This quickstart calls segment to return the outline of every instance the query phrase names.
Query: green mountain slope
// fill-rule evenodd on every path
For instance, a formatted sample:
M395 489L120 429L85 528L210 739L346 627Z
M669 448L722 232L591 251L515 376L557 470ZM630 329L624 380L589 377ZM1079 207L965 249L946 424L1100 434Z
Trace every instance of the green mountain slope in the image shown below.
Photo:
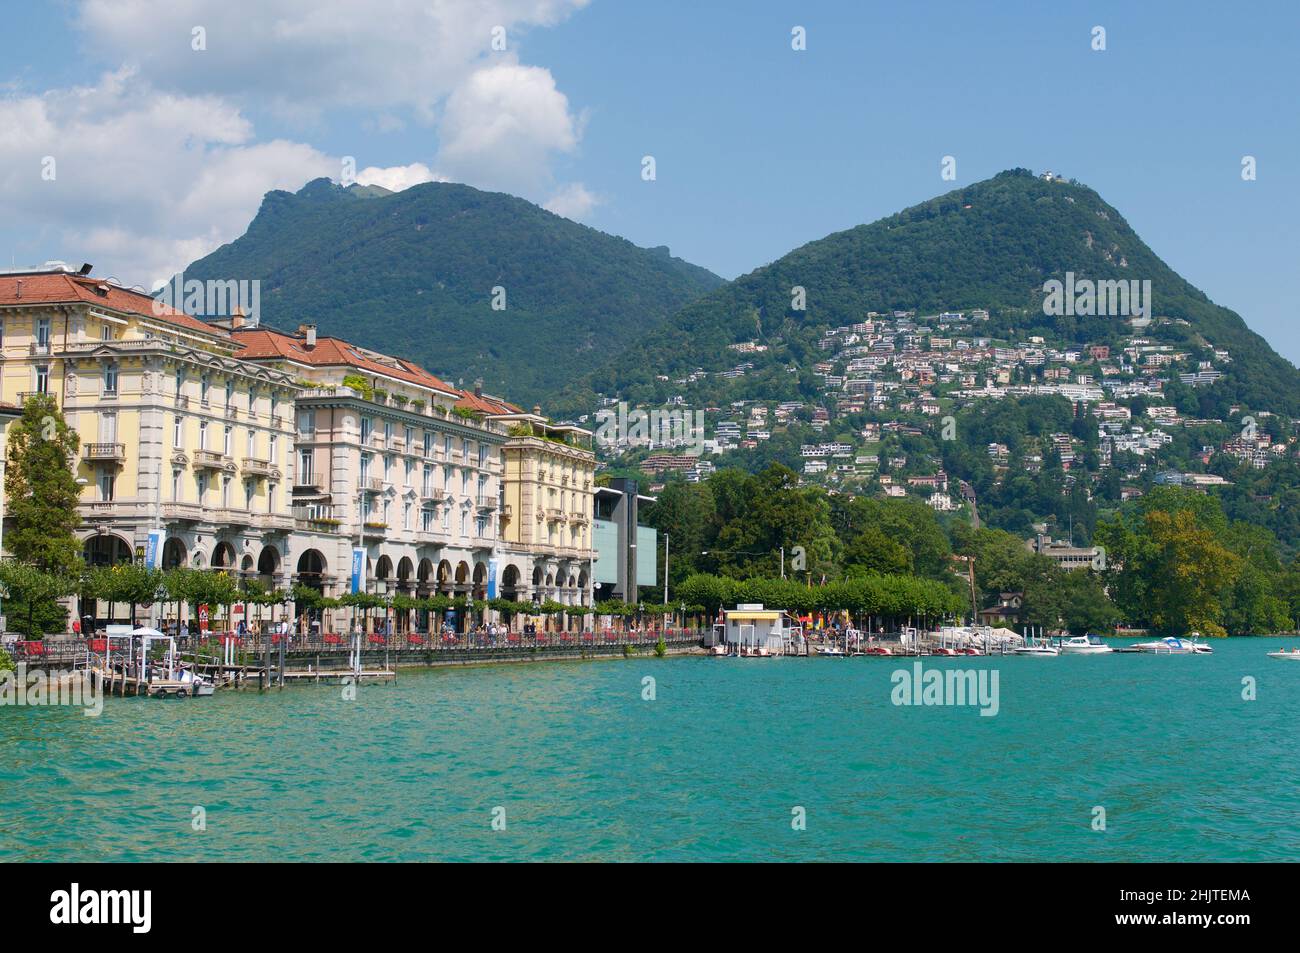
M320 178L296 193L269 192L245 235L185 268L186 279L260 279L261 319L283 329L314 321L321 331L412 359L450 381L483 379L488 390L527 405L541 400L723 280L710 272L670 256L666 248L647 249L557 216L521 199L455 184L427 183L394 194L373 186L344 188ZM493 310L493 288L505 288L505 310Z
M1234 312L1217 305L1167 266L1095 191L1073 182L1046 181L1020 168L946 194L889 217L811 242L686 306L680 313L568 391L559 404L567 410L588 409L596 392L650 404L682 390L672 381L698 367L713 372L746 360L756 365L745 377L713 386L713 399L783 399L814 395L813 383L803 371L819 357L814 345L823 329L863 320L869 311L916 310L921 316L943 310L990 309L993 318L979 332L991 336L1042 334L1078 344L1117 339L1130 331L1122 318L1047 317L1043 312L1043 282L1072 270L1078 278L1151 281L1156 322L1142 334L1157 341L1197 348L1207 343L1229 350L1233 361L1213 390L1216 403L1239 402L1255 408L1300 414L1300 373ZM740 357L726 346L750 340L780 343L762 355ZM806 289L806 311L792 310L792 288Z

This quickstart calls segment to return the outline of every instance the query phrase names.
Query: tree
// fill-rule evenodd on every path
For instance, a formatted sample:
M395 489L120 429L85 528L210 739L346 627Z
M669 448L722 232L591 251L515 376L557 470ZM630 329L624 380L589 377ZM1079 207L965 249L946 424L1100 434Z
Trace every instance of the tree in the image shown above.
M130 605L130 621L134 623L136 605L151 604L163 598L165 575L163 571L146 567L138 563L125 562L110 566L96 567L90 571L88 579L90 594L109 603L126 603Z
M4 591L9 629L21 633L30 639L40 639L47 633L65 631L68 611L58 601L76 590L76 579L47 572L32 565L12 559L0 561L0 586Z
M4 540L5 546L16 559L31 565L43 572L66 578L78 575L81 565L81 547L75 535L80 519L77 510L79 490L71 464L79 448L78 434L68 427L52 395L31 396L25 403L22 418L10 426L5 481L8 526Z

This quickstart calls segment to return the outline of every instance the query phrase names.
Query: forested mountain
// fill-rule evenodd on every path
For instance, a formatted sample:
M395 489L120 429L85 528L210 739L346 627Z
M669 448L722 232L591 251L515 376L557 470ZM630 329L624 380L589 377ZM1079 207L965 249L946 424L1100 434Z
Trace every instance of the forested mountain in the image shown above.
M869 312L915 311L919 316L947 310L987 309L992 317L979 332L996 338L1023 339L1035 334L1078 345L1113 340L1131 330L1122 318L1045 315L1043 282L1073 273L1081 279L1151 281L1155 322L1144 334L1169 345L1200 348L1207 344L1230 352L1233 360L1213 390L1219 400L1300 415L1300 373L1234 312L1213 302L1165 264L1094 190L1077 183L1046 179L1017 168L948 193L883 219L813 241L695 301L646 337L636 341L566 395L565 408L588 406L593 392L620 396L638 404L656 404L681 390L675 380L697 368L713 373L738 362L729 345L752 341L775 345L761 356L744 358L755 365L740 381L721 380L700 395L710 400L812 398L817 389L806 368L819 359L816 345L824 329L862 321ZM803 289L807 308L797 310L795 289Z
M345 188L319 178L296 193L270 191L245 235L185 268L186 279L260 279L262 321L281 329L312 321L324 332L409 358L452 382L482 377L487 389L524 405L543 400L577 374L600 362L723 280L708 271L671 256L667 248L645 248L555 215L520 198L450 183L426 183L395 194L374 186ZM504 310L493 310L496 288L504 289Z

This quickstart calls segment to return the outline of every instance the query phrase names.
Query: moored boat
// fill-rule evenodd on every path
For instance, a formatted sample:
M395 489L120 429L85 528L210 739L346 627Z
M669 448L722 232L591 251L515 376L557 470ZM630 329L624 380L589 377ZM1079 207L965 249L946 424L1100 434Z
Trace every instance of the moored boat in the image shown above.
M1103 642L1098 636L1091 635L1073 637L1063 640L1059 646L1061 654L1105 654L1114 652L1112 647Z

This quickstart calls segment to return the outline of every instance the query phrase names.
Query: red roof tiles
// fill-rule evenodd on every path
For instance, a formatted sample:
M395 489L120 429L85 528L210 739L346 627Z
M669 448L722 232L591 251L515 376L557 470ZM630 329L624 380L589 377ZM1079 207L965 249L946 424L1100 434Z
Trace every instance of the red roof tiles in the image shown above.
M220 338L228 337L226 332L199 319L166 306L149 295L109 283L102 279L64 273L43 273L39 274L0 274L0 306L10 306L50 304L89 304L109 310L148 317Z

